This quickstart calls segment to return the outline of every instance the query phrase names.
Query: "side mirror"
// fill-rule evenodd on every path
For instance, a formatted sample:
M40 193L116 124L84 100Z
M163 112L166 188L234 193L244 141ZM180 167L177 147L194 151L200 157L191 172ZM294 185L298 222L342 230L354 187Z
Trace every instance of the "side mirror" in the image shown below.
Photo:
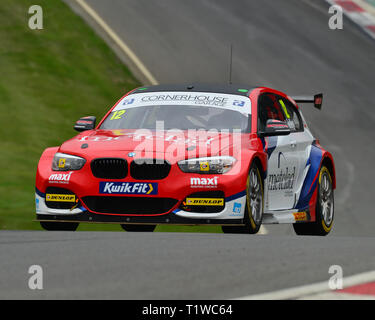
M281 136L288 135L292 132L291 131L287 123L288 122L271 119L267 120L265 131L260 134L265 137L268 136Z
M80 132L94 129L96 124L96 117L94 116L87 116L89 117L85 117L81 118L75 123L74 128L76 131Z

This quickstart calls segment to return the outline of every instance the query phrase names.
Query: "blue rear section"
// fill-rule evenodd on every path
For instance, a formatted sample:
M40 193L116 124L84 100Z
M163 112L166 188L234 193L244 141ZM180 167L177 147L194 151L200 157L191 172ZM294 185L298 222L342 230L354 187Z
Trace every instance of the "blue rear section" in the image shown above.
M298 202L295 207L297 209L302 211L307 209L312 196L316 188L318 181L317 175L320 169L320 165L322 160L323 153L321 149L314 144L313 144L311 149L310 156L306 164L306 166L310 165L310 168L305 179L301 192Z

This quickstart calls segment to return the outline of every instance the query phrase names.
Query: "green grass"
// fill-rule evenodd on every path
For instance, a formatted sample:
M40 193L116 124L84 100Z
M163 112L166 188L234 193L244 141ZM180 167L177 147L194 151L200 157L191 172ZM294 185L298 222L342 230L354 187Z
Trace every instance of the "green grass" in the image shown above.
M76 134L72 128L75 121L82 116L94 114L99 120L110 107L126 92L140 84L112 52L108 46L77 16L60 0L40 0L36 2L43 8L44 22L44 30L30 30L28 26L28 8L35 3L25 0L1 0L0 13L0 132L0 229L40 229L39 224L34 222L35 214L34 193L35 173L39 157L45 148L59 145ZM176 227L165 226L158 227L158 231L189 231L220 232L219 227ZM82 224L78 230L123 230L117 225L96 225Z

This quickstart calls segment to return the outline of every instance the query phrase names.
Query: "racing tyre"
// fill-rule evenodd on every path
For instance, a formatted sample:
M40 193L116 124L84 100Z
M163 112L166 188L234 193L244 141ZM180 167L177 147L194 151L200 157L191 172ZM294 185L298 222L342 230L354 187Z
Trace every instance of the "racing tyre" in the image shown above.
M126 224L122 224L121 226L125 231L130 232L152 232L155 230L156 226L157 225L136 225Z
M80 223L76 223L58 222L40 222L41 227L46 230L49 231L75 231L77 228L79 224Z
M263 182L259 168L253 163L250 169L249 174L247 181L246 197L246 203L244 219L245 226L223 226L222 229L224 233L239 233L254 234L258 233L262 223L263 215Z
M326 166L322 166L319 174L318 187L318 191L316 207L316 222L306 223L293 224L294 229L297 235L327 236L331 230L333 225L334 215L334 194L331 174Z

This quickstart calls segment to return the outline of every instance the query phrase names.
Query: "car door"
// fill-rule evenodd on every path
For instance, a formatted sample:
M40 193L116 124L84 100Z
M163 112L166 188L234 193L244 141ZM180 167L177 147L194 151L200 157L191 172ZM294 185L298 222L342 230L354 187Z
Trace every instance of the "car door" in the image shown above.
M292 209L296 201L294 193L300 165L296 151L296 137L293 135L265 137L266 149L268 156L268 160L267 177L265 183L265 212L270 211ZM280 96L272 93L265 93L259 97L258 112L258 131L264 131L267 120L271 119L283 121L288 121L284 110L285 104Z
M310 156L311 147L314 139L310 132L307 130L305 130L303 121L299 111L292 102L287 99L282 98L282 103L284 103L285 108L285 112L288 124L291 130L290 136L292 149L291 152L293 152L297 162L298 162L298 169L294 185L293 190L295 201L294 208L296 203L297 203L302 189L303 183L306 177L309 167L308 160Z

